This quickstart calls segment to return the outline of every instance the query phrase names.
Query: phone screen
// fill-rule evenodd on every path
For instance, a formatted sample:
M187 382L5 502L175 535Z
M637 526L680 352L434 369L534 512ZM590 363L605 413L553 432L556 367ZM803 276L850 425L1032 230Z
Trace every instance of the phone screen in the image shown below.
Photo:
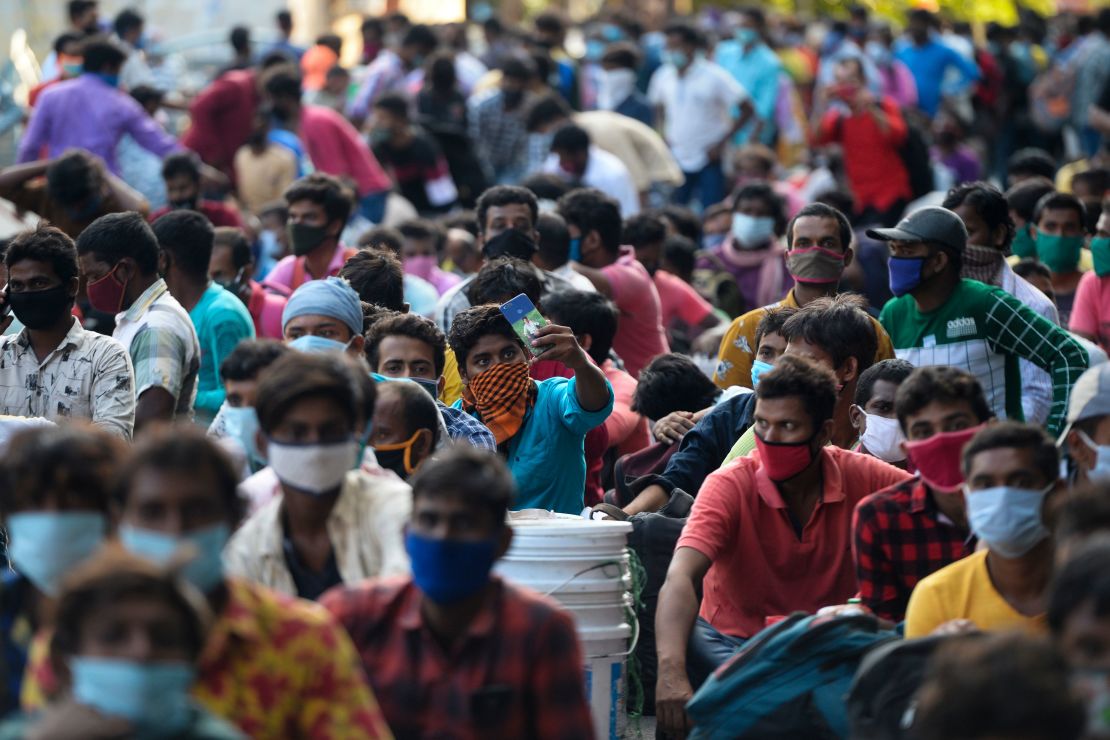
M548 323L525 294L521 294L500 306L502 312L526 347L533 355L538 357L546 351L548 347L539 348L533 347L531 343L537 331Z

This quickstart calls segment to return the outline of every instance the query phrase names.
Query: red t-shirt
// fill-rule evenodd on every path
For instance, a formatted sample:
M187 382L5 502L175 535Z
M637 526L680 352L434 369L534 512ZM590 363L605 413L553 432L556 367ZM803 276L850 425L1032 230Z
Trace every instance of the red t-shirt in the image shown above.
M223 74L206 87L189 105L190 127L182 137L181 142L183 146L196 152L204 162L218 168L234 180L235 174L232 164L235 152L246 142L254 128L254 117L259 101L254 71L232 70Z
M611 297L620 311L620 319L617 333L613 342L613 347L623 361L628 372L635 378L654 356L670 352L662 322L659 296L652 278L640 262L636 260L631 247L622 247L621 254L616 262L601 269L611 285Z
M237 210L219 201L207 200L199 200L196 210L208 218L214 227L224 227L243 228L242 220ZM149 218L150 224L173 209L169 206L163 206L151 214Z
M909 200L912 196L909 177L899 151L907 136L907 127L897 106L890 98L883 98L880 105L887 120L887 127L884 132L870 111L847 115L835 109L827 112L820 125L817 144L840 143L845 153L844 164L846 175L855 196L858 212L870 206L884 211L900 199Z
M617 447L618 456L635 452L649 445L651 441L649 435L648 424L645 418L631 410L631 405L638 382L626 372L620 369L610 360L606 360L600 367L614 390L614 405L611 413L604 423L604 427L608 434L609 445Z
M712 306L688 283L666 271L658 270L652 277L660 299L662 323L664 327L670 327L676 319L691 327L700 324L712 311Z
M910 478L910 474L873 457L830 446L822 449L823 496L814 509L799 538L778 489L761 468L758 451L737 459L705 478L677 547L691 547L713 561L705 577L700 616L722 633L747 639L765 627L766 618L802 611L812 613L824 606L843 603L858 592L852 553L851 521L856 504L868 495Z

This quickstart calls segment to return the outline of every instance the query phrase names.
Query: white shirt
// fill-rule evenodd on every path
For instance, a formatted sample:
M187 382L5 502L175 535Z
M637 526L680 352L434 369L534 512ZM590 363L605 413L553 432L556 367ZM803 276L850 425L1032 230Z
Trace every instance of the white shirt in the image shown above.
M698 172L708 164L707 151L722 141L731 130L734 122L734 108L748 98L746 90L722 67L703 58L697 58L681 77L674 66L667 64L659 68L652 77L647 96L652 104L664 107L666 139L683 171L689 173Z
M617 200L620 205L622 218L626 218L636 215L640 212L640 204L638 192L627 168L616 156L596 146L590 145L586 169L580 180L582 185L595 188ZM544 163L544 172L553 173L569 180L575 177L561 168L558 155L553 152Z

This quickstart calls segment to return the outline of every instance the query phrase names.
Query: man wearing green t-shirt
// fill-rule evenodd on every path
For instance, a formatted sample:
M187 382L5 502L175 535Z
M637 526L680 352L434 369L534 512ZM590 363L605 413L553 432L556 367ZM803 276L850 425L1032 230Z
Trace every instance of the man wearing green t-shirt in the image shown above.
M999 288L960 278L962 255L967 243L967 231L961 219L952 211L938 207L926 207L912 213L893 228L868 230L869 237L888 242L890 285L894 296L881 311L880 322L890 336L897 356L917 366L950 365L967 371L978 379L996 416L1022 421L1020 359L1026 359L1047 371L1053 380L1053 402L1046 425L1050 434L1057 435L1062 427L1071 387L1088 365L1088 353L1069 334Z

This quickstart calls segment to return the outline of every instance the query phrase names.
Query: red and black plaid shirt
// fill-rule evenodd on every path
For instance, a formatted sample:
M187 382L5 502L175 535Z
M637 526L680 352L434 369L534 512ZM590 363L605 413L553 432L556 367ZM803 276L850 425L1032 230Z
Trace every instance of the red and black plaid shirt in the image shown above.
M866 497L857 505L853 519L853 549L861 601L879 616L897 622L903 620L911 592L920 580L947 565L972 553L975 546L975 537L960 530L941 513L918 476Z
M374 580L357 586L334 588L320 600L346 628L360 654L376 698L396 738L522 738L586 740L594 736L585 690L584 666L571 617L554 602L495 578L495 589L458 644L447 652L424 624L420 609L422 596L409 577Z

